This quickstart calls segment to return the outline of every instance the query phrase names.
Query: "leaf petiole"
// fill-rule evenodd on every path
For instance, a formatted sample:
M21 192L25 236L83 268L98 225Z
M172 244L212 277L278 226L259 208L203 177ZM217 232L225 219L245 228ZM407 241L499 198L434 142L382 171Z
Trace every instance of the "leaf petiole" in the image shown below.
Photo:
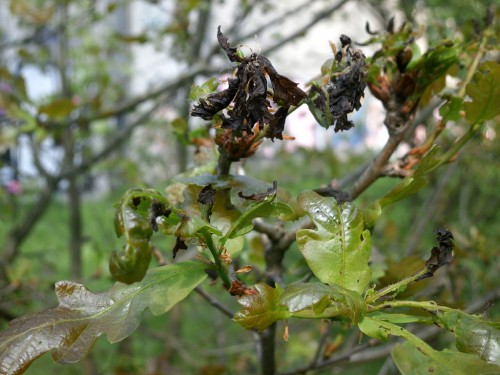
M390 285L368 296L367 295L366 303L371 303L375 302L381 298L393 292L397 292L400 288L404 287L410 283L417 280L428 273L428 269L425 268L420 271L406 278L401 280L398 282Z
M202 235L204 241L213 257L215 262L216 268L217 273L222 280L225 287L230 289L231 285L231 282L228 275L228 270L221 261L219 252L217 250L212 238L212 235L205 227L198 232Z
M404 307L417 308L429 311L450 311L455 309L439 305L432 301L421 301L399 300L395 300L386 302L373 306L369 306L369 312L381 310L387 308L393 308Z

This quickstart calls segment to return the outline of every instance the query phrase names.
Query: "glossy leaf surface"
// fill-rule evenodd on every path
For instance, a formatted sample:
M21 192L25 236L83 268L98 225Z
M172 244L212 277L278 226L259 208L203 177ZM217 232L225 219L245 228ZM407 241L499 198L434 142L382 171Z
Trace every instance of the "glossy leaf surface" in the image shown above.
M241 236L251 231L253 228L252 220L261 217L270 217L289 216L293 215L293 210L283 202L276 202L269 200L255 203L248 207L234 223L225 235L221 240L221 244L224 244L226 240Z
M320 283L295 283L289 285L284 289L278 285L275 289L265 284L258 284L254 287L258 293L243 296L238 301L244 308L234 316L234 320L246 328L262 331L278 320L287 319L291 317L316 319L327 318L345 318L354 323L358 322L362 317L366 308L364 301L360 294L336 285L327 285Z
M435 316L436 321L452 332L456 337L456 347L462 352L476 354L482 359L500 365L500 334L499 323L495 325L490 322L483 321L479 317L467 314L457 310L452 310Z
M438 351L434 349L421 339L402 327L385 320L385 316L365 316L358 326L361 331L368 336L384 340L388 339L391 336L401 337L407 340L405 343L396 345L392 353L394 361L403 375L426 374L430 373L451 375L486 374L498 373L500 367L482 360L477 356L449 350Z
M202 263L185 262L156 268L148 272L146 276L141 282L130 285L116 283L109 291L95 293L90 291L83 285L67 281L57 282L56 291L59 302L59 306L41 313L26 316L13 320L8 329L0 333L0 374L21 374L30 366L33 361L46 352L51 352L54 359L61 363L72 363L80 361L90 350L99 335L105 334L111 343L118 342L131 334L139 326L144 309L148 307L155 316L169 311L176 303L182 300L199 284L207 277Z
M368 265L371 247L371 240L369 231L364 229L364 225L362 215L352 203L346 202L340 204L333 198L323 197L311 191L307 191L299 195L298 200L299 205L305 210L315 225L317 229L302 229L297 232L297 242L300 249L313 273L321 282L329 284L337 284L347 289L360 293L364 291L369 282L371 275Z
M418 322L421 323L425 323L432 324L432 319L425 316L419 315L415 315L400 313L388 313L380 311L375 311L366 315L375 319L385 321L396 324L414 323Z
M279 299L283 292L283 290L278 284L275 289L265 284L258 284L254 286L258 293L256 294L242 296L238 301L244 308L237 313L236 313L233 319L247 329L255 329L262 331L278 320L290 318L291 314L288 310L287 307L279 304Z
M164 203L166 199L154 190L130 189L123 196L118 206L115 217L115 231L118 236L124 235L126 242L123 251L113 251L109 263L109 268L111 273L115 280L129 284L135 282L142 280L148 269L151 259L152 253L150 239L153 233L153 224L150 218L150 210L153 201Z
M404 343L396 345L392 352L393 359L401 374L406 375L426 375L430 374L451 375L469 375L473 374L477 375L496 374L500 373L500 366L495 365L482 360L475 355L458 352L446 349L442 351L432 350L432 355L425 355L420 351L420 347L408 341Z
M359 293L343 288L337 285L327 285L320 283L295 283L286 287L284 292L280 298L279 303L287 307L293 317L302 318L326 318L343 317L347 318L354 323L357 323L363 315L365 310L365 304L363 299Z

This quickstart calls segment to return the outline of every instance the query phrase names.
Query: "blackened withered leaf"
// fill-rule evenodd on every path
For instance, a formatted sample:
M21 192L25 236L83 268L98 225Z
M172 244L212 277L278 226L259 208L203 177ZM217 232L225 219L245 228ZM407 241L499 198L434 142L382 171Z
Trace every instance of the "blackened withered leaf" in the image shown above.
M347 46L351 44L351 38L344 34L341 34L340 39L342 47L343 47Z
M195 106L191 112L191 116L203 118L205 120L211 120L215 114L227 107L231 102L234 98L238 90L239 84L239 78L235 78L228 81L230 87L220 92L211 94L206 97L199 100L199 104Z
M359 51L351 49L349 36L341 35L341 42L344 47L342 51L338 51L336 57L338 64L337 71L329 77L329 82L321 85L315 83L311 88L308 95L309 99L308 104L312 113L321 125L326 128L334 125L336 132L351 129L354 125L352 121L348 120L347 115L361 107L361 98L364 97L364 90L366 86L366 73L367 69L366 65L365 56Z
M269 75L273 88L274 93L273 98L274 101L285 106L295 106L299 105L300 101L307 97L306 93L297 86L299 85L286 77L279 74L268 59L259 55L257 61L264 71Z
M283 139L283 132L288 111L291 106L297 106L308 96L296 83L278 73L271 63L266 57L256 54L245 57L239 55L237 49L231 46L228 40L221 31L219 26L217 37L220 45L230 60L238 63L234 79L229 80L229 88L221 92L209 95L205 98L201 99L191 112L193 116L200 117L206 120L210 120L217 114L221 121L221 127L231 132L215 139L220 151L225 152L228 160L235 161L253 154L261 139L251 139L254 129L266 129L264 137L274 139L274 138ZM245 145L236 148L234 143L238 140L246 139ZM272 92L268 86L268 77L273 89Z
M212 214L212 209L214 205L216 192L213 188L211 184L208 184L199 192L197 202L203 205L202 213L205 220L209 222Z
M171 210L167 208L166 204L155 199L152 199L148 214L148 219L150 223L151 227L154 231L158 231L158 225L156 221L157 217L164 216L168 216L171 212Z
M221 30L221 26L218 26L217 38L218 40L219 45L223 48L227 55L230 61L237 62L242 60L240 56L238 56L237 52L237 48L233 47L231 47L227 37L225 37Z
M436 231L436 238L439 246L432 249L430 258L426 262L427 273L416 280L419 280L433 276L434 272L441 267L452 262L454 256L453 247L454 249L453 240L454 238L452 234L448 229L444 228L438 228Z
M289 107L280 107L275 113L269 123L269 127L266 133L266 137L272 139L277 138L281 140L283 139L283 133L286 120L288 113Z
M247 200L262 201L267 198L267 197L276 195L277 191L277 181L273 179L273 186L267 189L265 193L255 194L245 195L241 192L242 191L238 192L238 196L242 198Z
M352 199L349 193L335 188L331 186L327 186L329 187L325 187L314 189L313 191L324 197L334 197L338 203L346 202L350 202L353 200Z
M277 75L275 76L270 76L274 92L273 100L278 103L282 102L286 105L298 106L303 99L308 95L302 90L298 87L298 83L296 83L285 77L281 75Z
M182 238L177 236L176 238L176 242L173 249L173 258L175 258L179 250L187 250L188 247Z

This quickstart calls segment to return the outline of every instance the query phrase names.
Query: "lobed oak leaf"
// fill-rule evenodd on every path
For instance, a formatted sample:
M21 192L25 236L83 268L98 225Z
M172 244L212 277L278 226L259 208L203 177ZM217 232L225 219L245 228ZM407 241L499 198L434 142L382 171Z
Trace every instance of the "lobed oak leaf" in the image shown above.
M364 224L361 212L350 202L339 203L333 198L323 197L312 191L307 191L300 194L298 198L298 203L307 213L316 227L315 229L302 229L297 232L297 244L312 271L319 280L328 284L337 284L347 289L360 293L364 291L369 282L371 275L368 263L370 255L371 245L370 231L364 229Z
M0 374L20 375L39 357L47 352L51 352L54 359L60 363L74 363L79 361L88 353L99 336L105 334L111 343L118 342L131 334L139 326L144 309L148 307L155 316L168 311L176 304L189 295L191 291L207 277L202 263L183 262L175 264L159 267L149 271L141 282L130 285L116 283L109 291L96 293L90 291L83 285L68 281L57 282L55 290L59 301L59 306L41 313L26 316L13 320L8 329L0 333Z

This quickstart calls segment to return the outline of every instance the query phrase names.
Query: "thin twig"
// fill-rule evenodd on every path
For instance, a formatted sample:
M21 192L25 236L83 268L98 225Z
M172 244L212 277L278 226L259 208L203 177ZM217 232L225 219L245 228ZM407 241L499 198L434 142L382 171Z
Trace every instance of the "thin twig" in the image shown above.
M330 16L348 2L350 0L343 0L331 7L322 11L318 12L314 18L309 22L298 29L293 33L286 37L280 40L273 45L264 49L261 53L264 55L267 55L281 48L288 43L299 37L305 36L312 27L320 21Z
M276 350L275 345L276 327L276 323L274 323L262 332L256 333L257 339L256 339L259 364L261 371L261 375L275 375L275 370L276 366L275 359L275 352Z
M102 160L106 158L126 141L127 141L136 128L144 124L161 105L163 101L156 103L149 109L143 113L134 121L130 123L127 127L120 131L118 133L102 150L75 167L74 169L63 171L59 176L55 176L59 181L84 172L90 169Z
M143 104L159 97L163 94L167 94L180 87L194 77L200 75L207 75L214 74L220 71L221 67L211 67L204 61L192 65L191 68L184 73L179 75L174 79L165 83L157 88L153 90L138 96L124 103L117 105L116 107L103 110L98 113L88 116L83 115L75 119L72 119L71 122L82 124L87 124L95 121L114 117L128 113L133 111ZM49 128L65 128L68 124L65 122L48 122L43 125Z
M272 241L276 241L280 238L281 232L277 227L276 225L272 225L265 222L261 219L259 218L253 220L253 227L255 231L259 233L264 234Z
M318 346L317 347L316 352L311 363L313 366L318 364L321 360L322 350L327 340L330 335L330 327L328 326L318 342Z
M404 137L406 129L391 135L381 151L373 160L369 166L362 174L356 182L349 193L352 199L354 200L376 180L381 174L388 161Z
M257 34L260 33L260 34L268 28L274 26L282 20L284 20L293 15L301 11L306 7L310 7L312 2L317 1L315 0L312 1L305 1L301 4L294 8L293 8L286 12L278 15L277 17L255 27L248 32L240 36L234 35L238 30L240 28L243 21L250 13L252 9L248 8L248 11L245 11L242 15L238 17L230 28L223 32L230 37L231 43L234 45L238 45ZM220 48L219 44L216 44L210 51L207 57L208 59L219 52ZM251 6L255 6L255 2L251 2Z
M234 314L230 309L225 306L219 301L210 295L203 289L199 286L198 285L195 289L195 290L198 294L210 304L223 313L223 314L232 319L234 315Z

